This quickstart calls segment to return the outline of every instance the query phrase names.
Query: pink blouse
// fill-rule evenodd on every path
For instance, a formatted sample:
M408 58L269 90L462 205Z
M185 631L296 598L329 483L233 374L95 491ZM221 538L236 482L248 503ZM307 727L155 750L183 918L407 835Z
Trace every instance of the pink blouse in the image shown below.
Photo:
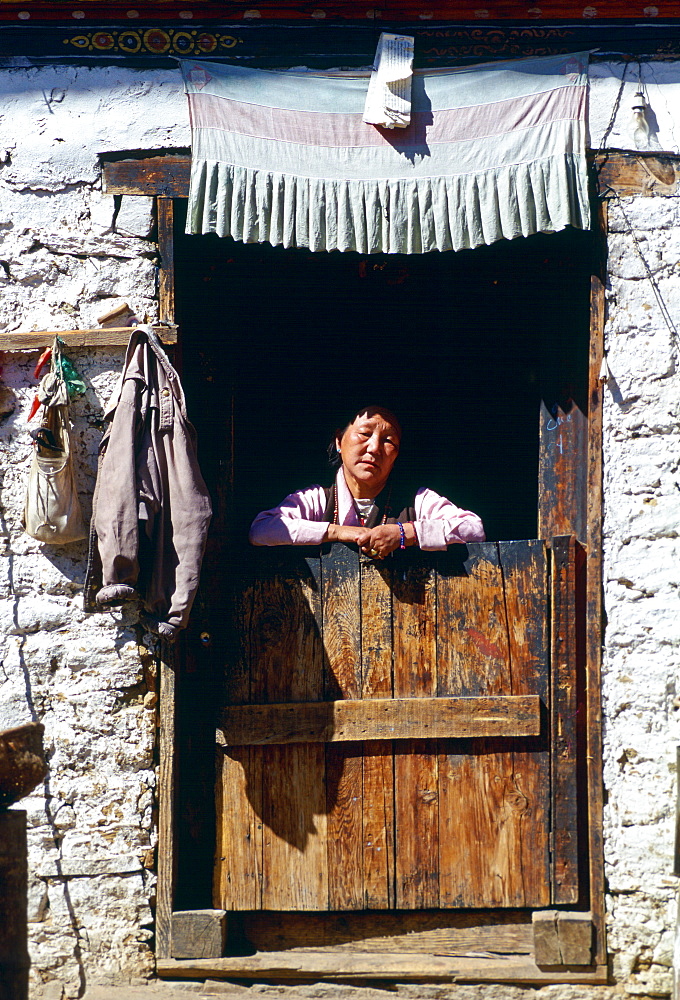
M317 485L288 495L281 504L257 515L250 528L249 539L252 544L262 546L287 545L321 545L328 525L323 520L327 500L325 490ZM424 550L445 550L449 544L485 541L483 523L475 513L460 508L430 489L420 488L415 497L416 519L413 523L419 547ZM341 467L336 478L338 505L338 522L343 525L360 525L359 519Z

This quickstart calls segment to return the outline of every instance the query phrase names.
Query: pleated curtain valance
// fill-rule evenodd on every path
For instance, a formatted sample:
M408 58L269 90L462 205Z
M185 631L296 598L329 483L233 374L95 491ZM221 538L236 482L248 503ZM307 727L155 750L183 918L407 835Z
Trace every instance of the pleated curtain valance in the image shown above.
M585 152L588 54L579 53L413 75L411 124L405 129L387 130L361 121L369 74L261 70L207 62L182 63L192 125L192 163L187 231L194 234L215 233L242 241L323 250L406 253L469 248L539 232L556 232L570 225L585 230L590 223Z

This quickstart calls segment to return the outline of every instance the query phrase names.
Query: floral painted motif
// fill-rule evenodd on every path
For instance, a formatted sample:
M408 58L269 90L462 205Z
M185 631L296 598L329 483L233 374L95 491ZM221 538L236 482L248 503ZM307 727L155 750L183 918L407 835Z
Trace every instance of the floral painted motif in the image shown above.
M144 54L185 56L192 55L220 54L236 46L240 40L233 35L215 32L154 27L146 30L120 30L84 32L64 39L64 44L71 46L80 51L122 53L128 55Z

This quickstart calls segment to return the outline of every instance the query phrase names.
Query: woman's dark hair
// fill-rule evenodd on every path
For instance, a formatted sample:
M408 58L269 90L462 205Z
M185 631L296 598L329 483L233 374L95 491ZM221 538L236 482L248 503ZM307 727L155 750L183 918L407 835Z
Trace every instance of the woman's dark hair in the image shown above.
M400 422L392 410L386 407L379 405L362 406L355 411L344 427L336 429L328 446L328 458L330 466L336 471L342 463L341 456L337 449L336 439L342 436L345 432L356 420L360 416L366 415L371 416L378 413L387 418L398 430L400 441L402 436L402 430Z

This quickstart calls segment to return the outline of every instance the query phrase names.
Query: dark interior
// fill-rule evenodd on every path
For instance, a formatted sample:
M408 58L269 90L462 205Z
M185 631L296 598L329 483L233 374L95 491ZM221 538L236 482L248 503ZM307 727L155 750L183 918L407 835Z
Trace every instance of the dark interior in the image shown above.
M406 488L427 485L482 516L489 540L536 537L540 402L568 409L572 399L586 413L592 234L574 231L514 240L471 251L404 256L321 253L243 244L213 236L184 236L185 203L176 202L176 312L183 344L178 356L190 417L198 432L199 461L215 502L211 538L191 625L179 695L178 738L181 749L178 812L179 857L175 909L210 907L214 833L214 681L230 665L221 625L227 618L229 567L243 567L251 554L246 535L253 516L299 487L332 481L325 450L336 427L344 425L361 404L381 403L397 411L405 430L398 466ZM193 655L203 629L211 635L204 653Z
M498 243L471 251L404 256L287 250L266 244L246 245L212 236L185 236L179 219L176 249L177 310L184 343L183 369L191 417L197 427L202 460L219 480L233 446L233 469L226 514L232 544L242 542L254 515L296 489L332 480L325 449L336 427L343 426L361 404L381 403L393 409L403 422L404 434L398 469L408 488L427 485L482 516L489 540L536 537L539 403L567 408L573 398L585 412L590 258L590 234L574 230Z

